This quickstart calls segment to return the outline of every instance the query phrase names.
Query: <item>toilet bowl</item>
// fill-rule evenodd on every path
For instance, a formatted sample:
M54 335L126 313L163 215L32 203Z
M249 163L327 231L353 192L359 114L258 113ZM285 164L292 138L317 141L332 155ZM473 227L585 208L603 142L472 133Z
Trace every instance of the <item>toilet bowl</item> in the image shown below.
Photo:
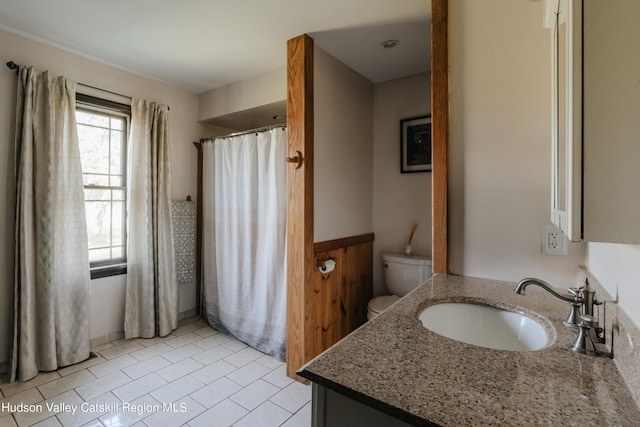
M401 298L419 286L432 276L432 262L430 257L420 256L408 256L404 254L394 253L383 253L382 258L384 273L385 286L391 295L380 296L376 297L369 301L367 308L367 318L370 320L386 310Z

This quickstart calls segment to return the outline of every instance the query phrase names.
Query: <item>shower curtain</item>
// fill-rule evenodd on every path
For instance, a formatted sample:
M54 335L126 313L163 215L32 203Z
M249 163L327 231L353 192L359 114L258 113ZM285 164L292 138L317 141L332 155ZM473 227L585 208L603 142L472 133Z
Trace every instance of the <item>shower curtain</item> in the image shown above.
M211 326L224 333L230 334L251 346L282 361L285 357L286 287L286 151L287 147L286 130L281 127L270 130L220 138L203 143L203 220L204 224L203 279L203 298L206 317Z

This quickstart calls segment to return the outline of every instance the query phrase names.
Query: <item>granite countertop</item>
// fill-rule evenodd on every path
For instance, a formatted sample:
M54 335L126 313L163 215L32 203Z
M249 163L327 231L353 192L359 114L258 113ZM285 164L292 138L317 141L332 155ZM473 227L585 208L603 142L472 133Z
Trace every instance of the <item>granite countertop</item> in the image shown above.
M562 324L569 311L569 305L536 286L528 286L525 297L514 293L515 283L448 275L436 275L376 318L368 322L301 368L298 375L413 425L506 425L513 426L546 425L640 425L640 410L611 359L578 354L570 350L576 331L564 328ZM431 304L452 300L459 302L484 302L524 313L550 327L550 344L541 350L528 352L495 350L466 344L440 336L424 328L418 319L419 312Z

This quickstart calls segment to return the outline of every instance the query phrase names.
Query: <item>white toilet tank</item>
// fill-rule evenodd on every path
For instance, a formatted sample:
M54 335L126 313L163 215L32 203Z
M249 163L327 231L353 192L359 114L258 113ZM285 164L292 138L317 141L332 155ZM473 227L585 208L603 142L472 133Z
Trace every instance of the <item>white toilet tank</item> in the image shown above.
M407 256L403 254L387 253L389 254L382 254L382 258L384 270L385 285L389 293L402 297L423 283L432 276L432 262L431 258L422 256Z

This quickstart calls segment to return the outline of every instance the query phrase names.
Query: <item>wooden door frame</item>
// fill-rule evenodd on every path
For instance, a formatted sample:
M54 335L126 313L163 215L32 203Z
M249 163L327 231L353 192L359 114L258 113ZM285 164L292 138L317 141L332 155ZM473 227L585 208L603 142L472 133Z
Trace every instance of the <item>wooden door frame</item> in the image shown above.
M433 273L448 273L449 262L448 257L448 157L449 135L449 66L448 43L448 0L431 0L432 14L431 39L431 91L432 125L432 247Z
M294 373L311 358L308 352L311 333L305 330L310 311L308 293L314 266L314 221L313 168L314 132L313 39L306 34L287 41L287 117L289 157L302 156L304 160L299 168L290 165L288 172L287 237L287 376L302 380ZM431 0L432 17L431 36L432 155L432 252L434 273L448 273L447 220L449 113L448 19L448 0Z

